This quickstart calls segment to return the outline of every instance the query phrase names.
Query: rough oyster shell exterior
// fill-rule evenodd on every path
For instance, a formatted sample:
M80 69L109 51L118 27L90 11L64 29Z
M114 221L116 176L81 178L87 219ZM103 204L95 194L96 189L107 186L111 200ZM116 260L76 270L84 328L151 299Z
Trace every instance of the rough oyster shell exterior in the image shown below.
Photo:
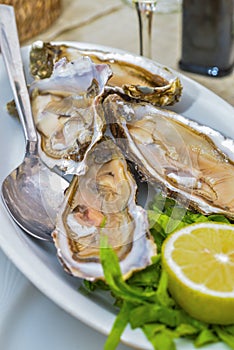
M177 75L167 68L152 61L139 56L133 55L129 53L121 53L107 50L87 49L80 48L71 44L70 46L39 42L36 42L32 47L30 57L31 71L32 75L41 79L50 76L51 72L51 65L53 68L54 63L61 58L65 57L69 60L73 60L81 56L87 56L91 58L93 62L109 64L113 72L113 76L109 81L107 90L109 93L114 92L120 93L141 101L146 101L158 106L166 106L171 105L179 101L182 91L182 85Z

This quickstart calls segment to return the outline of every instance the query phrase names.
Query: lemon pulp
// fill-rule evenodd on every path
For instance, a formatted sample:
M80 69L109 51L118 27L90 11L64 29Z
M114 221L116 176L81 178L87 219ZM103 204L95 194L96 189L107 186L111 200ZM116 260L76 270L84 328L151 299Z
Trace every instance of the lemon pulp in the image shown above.
M180 306L184 308L189 314L198 319L209 323L226 324L234 323L234 226L226 224L205 222L188 226L170 235L164 242L162 250L162 262L164 269L168 272L169 286L169 290L174 298Z

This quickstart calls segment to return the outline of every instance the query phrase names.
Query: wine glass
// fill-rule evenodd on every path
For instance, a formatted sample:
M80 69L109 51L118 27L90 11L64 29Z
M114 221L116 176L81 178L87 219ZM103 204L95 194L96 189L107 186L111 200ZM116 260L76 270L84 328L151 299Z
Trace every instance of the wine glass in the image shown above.
M152 57L152 49L151 45L152 41L152 26L153 16L156 9L157 1L158 0L132 0L135 6L137 12L139 25L139 37L140 51L140 55L150 58Z
M139 37L140 55L145 56L152 59L152 46L151 48L152 40L152 27L153 17L155 12L164 13L175 12L179 10L181 5L182 0L125 0L123 1L129 3L127 4L132 4L135 8L137 12L139 25Z

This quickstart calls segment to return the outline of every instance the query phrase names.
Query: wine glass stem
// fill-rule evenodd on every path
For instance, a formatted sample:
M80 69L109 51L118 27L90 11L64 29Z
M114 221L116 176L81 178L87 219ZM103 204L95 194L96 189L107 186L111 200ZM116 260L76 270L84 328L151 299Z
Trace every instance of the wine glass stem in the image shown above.
M152 25L153 15L155 11L156 3L156 1L150 2L139 1L141 0L135 2L135 5L137 12L139 24L139 28L140 50L140 55L145 56L149 58L152 58L152 50L151 46L152 40Z

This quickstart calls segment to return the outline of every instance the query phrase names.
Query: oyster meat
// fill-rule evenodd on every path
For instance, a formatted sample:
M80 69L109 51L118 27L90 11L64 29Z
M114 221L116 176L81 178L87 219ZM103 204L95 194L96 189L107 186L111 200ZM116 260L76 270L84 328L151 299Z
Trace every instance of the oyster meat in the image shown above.
M186 200L188 205L205 214L220 213L234 219L234 144L233 140L225 139L222 135L208 127L202 126L173 112L155 107L146 103L135 103L126 101L117 95L110 95L105 99L103 106L106 117L111 126L112 133L117 143L121 148L127 158L135 163L140 171L149 182L162 184L164 188L168 190L170 195L179 198Z
M101 237L107 237L108 243L115 251L119 259L121 268L124 278L129 277L133 271L142 269L151 263L151 259L156 253L156 246L148 230L147 212L135 203L136 184L128 169L126 161L119 149L110 139L102 139L92 148L87 157L87 172L80 176L75 175L67 191L64 202L58 214L56 228L52 235L57 249L58 256L66 271L75 276L84 278L89 280L104 279L102 267L99 256L100 251Z
M52 43L35 42L32 46L30 57L30 64L32 76L42 79L51 75L52 69L55 62L64 57L70 61L76 59L81 56L87 56L91 58L93 62L99 64L104 63L109 65L112 69L113 75L109 81L106 89L109 93L116 92L123 94L135 99L143 101L147 101L155 105L162 106L171 105L179 101L182 91L182 86L178 77L167 68L154 62L141 57L126 53L110 52L103 50L91 49L73 46L50 44Z
M55 65L52 75L48 78L41 80L36 79L30 87L33 114L36 126L40 136L40 155L43 161L51 168L56 166L68 173L77 173L84 172L85 166L84 160L89 149L102 137L105 127L105 121L99 103L99 99L103 92L106 83L112 73L108 65L104 64L94 64L89 57L81 57L76 60L69 62L64 58L58 61Z

